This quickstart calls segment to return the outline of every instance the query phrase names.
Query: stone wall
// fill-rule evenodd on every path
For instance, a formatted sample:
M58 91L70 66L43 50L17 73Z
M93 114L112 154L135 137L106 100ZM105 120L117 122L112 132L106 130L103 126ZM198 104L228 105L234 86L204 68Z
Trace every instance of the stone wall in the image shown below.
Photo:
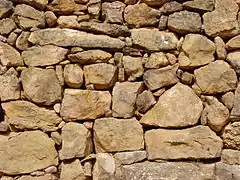
M238 79L240 72L240 26L239 0L139 0L107 1L95 0L0 0L0 163L0 180L7 180L168 180L240 180L240 85Z

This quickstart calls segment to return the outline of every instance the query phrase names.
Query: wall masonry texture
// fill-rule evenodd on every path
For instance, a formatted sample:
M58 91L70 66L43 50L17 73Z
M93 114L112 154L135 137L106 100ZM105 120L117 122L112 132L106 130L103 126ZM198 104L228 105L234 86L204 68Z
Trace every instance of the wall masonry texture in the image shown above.
M240 22L240 0L119 0L0 0L0 145L0 180L240 180Z

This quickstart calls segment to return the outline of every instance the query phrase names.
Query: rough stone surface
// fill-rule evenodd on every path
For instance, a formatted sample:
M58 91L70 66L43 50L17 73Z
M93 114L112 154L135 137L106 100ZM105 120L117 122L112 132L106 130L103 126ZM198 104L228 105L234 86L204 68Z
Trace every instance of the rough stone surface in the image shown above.
M137 98L136 102L137 110L142 113L144 113L148 111L155 103L156 105L156 101L152 93L150 92L152 91L149 91L145 90L145 91L138 95Z
M11 33L15 28L16 30L16 25L12 19L8 18L1 20L0 21L0 35L7 35Z
M170 14L175 12L180 11L183 9L183 5L181 3L174 1L170 1L170 2L163 4L164 5L160 8L160 12L163 14Z
M146 3L147 5L156 6L160 6L170 1L171 0L143 0L142 2Z
M83 82L83 71L79 65L77 64L67 64L64 68L64 79L65 85L66 83L69 87L74 88L80 88L82 86Z
M169 62L165 54L161 52L155 52L157 53L152 53L149 58L147 62L144 64L145 68L151 69L155 69L169 65Z
M119 165L123 165L132 164L137 162L142 161L145 159L146 159L147 155L146 151L132 151L128 152L119 152L114 155L114 158L117 166Z
M26 97L30 100L38 104L51 105L55 103L60 101L62 96L61 94L62 92L61 86L54 70L50 69L46 69L36 68L32 67L22 71L21 76L22 83L24 92Z
M41 129L44 131L53 131L57 129L57 124L61 123L61 118L57 116L57 115L54 111L39 107L34 104L27 101L13 101L11 102L3 103L2 106L8 119L9 124L20 130L33 129Z
M237 83L237 78L236 74L233 69L230 68L229 64L223 61L219 60L217 60L204 67L198 69L194 71L194 74L196 78L196 83L204 94L210 94L223 93L232 90L236 89Z
M83 124L79 124L74 122L69 122L64 125L62 129L62 148L60 152L60 159L62 160L75 158L79 158L84 157L88 155L92 152L92 147L93 147L91 139L91 133Z
M211 131L209 127L203 126L198 126L182 130L167 130L163 129L146 131L145 136L146 148L148 155L148 160L161 159L208 159L215 158L220 156L223 145L221 138L216 135L213 131Z
M102 152L108 152L123 151L136 150L143 149L144 145L143 135L143 131L142 127L138 121L134 118L130 119L124 119L106 118L96 119L95 121L93 129L94 133L94 139L95 149L97 153Z
M65 89L64 96L62 103L61 109L60 113L63 119L67 121L76 120L95 119L102 116L106 115L110 111L111 97L110 93L106 91L97 91L83 90Z
M240 72L240 60L239 62L240 55L240 51L236 50L236 51L229 52L227 55L227 59L226 59L227 61L239 76Z
M4 173L15 175L29 173L38 170L46 168L49 166L58 164L57 151L55 150L54 143L46 134L40 131L25 131L27 132L17 133L12 132L8 136L0 135L0 140L1 138L0 145L1 143L0 150L0 171Z
M240 48L240 35L236 36L229 40L226 44L228 50L235 50Z
M13 3L10 1L6 0L2 0L0 3L0 19L4 17L8 14L9 14L9 13L13 8Z
M224 60L226 57L227 53L226 49L226 45L222 38L218 37L215 37L214 42L215 42L216 50L216 54L218 59L220 60Z
M29 39L30 33L30 32L23 31L17 39L16 42L16 47L20 50L24 50L28 48L29 46L28 37Z
M57 64L65 59L65 55L67 54L68 50L63 48L51 45L48 45L40 47L40 46L28 48L28 49L22 52L22 56L25 64L28 66L47 66Z
M231 119L231 120L235 121L239 121L240 119L240 100L239 102L240 98L240 84L238 84L238 86L235 92L233 103L233 106L230 117Z
M43 10L46 6L48 4L48 0L12 0L10 1L21 3L25 3L37 8L41 10Z
M197 124L198 121L200 117L203 107L202 103L199 97L195 94L193 90L187 86L180 83L179 83L167 91L161 96L160 97L156 105L141 118L140 123L144 125L148 125L162 127L184 127L193 125Z
M223 138L224 146L227 148L233 149L240 150L240 122L233 122L235 123L229 124L227 125L224 130L222 137Z
M191 0L193 1L188 1L183 3L184 8L191 10L202 12L213 11L215 3L214 0L207 0L209 1L201 0Z
M237 164L235 165L240 165L240 152L236 150L228 149L224 149L222 152L221 158L222 162L228 164L232 165Z
M233 92L228 92L224 94L220 97L220 101L229 109L232 109L234 104L234 101L235 97Z
M240 178L240 166L238 165L230 165L220 162L218 163L216 163L216 178L220 180L226 180L224 179L233 180L237 179L236 180Z

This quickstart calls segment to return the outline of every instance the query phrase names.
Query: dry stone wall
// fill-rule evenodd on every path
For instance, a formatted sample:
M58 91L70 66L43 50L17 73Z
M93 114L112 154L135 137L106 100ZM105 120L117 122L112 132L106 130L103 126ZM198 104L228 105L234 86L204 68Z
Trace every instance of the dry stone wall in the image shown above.
M125 0L121 1L103 0L0 0L0 176L0 180L151 180L240 180L240 23L239 0Z

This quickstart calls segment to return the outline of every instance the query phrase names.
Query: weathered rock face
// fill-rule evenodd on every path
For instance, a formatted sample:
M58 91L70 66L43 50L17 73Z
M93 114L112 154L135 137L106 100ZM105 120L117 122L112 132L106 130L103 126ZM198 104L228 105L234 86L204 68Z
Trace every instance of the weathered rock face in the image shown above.
M183 130L167 130L163 129L146 131L145 136L146 148L148 155L148 160L161 159L206 159L220 157L220 155L223 145L221 138L216 135L213 131L211 131L209 127L203 126L198 126Z
M201 12L212 11L214 8L215 3L214 0L207 0L209 1L201 0L191 0L193 1L188 1L183 3L183 5L186 9L199 11Z
M177 37L172 33L165 32L154 29L141 28L139 29L133 29L131 33L131 35L133 42L134 45L141 47L147 50L148 51L154 51L171 50L176 49L178 41Z
M128 152L120 152L115 154L114 156L116 164L117 165L123 165L132 164L143 160L146 159L147 155L146 151L132 151Z
M123 22L123 17L122 15L124 10L126 6L125 4L119 1L115 1L113 2L106 2L102 4L102 17L104 18L105 22L112 23L122 24Z
M215 46L213 42L204 36L197 34L188 34L186 36L182 46L182 51L179 56L179 62L180 68L185 69L189 69L194 68L205 65L213 61L214 60Z
M229 64L223 61L218 60L213 62L206 66L198 69L194 71L194 74L196 78L196 83L204 94L210 94L223 93L232 90L236 89L237 84L237 78L236 74L234 70L230 68Z
M16 30L16 25L12 19L8 18L1 20L0 21L0 35L7 35L11 33L11 30L12 32L15 28Z
M136 150L143 149L144 145L143 136L143 131L142 127L138 121L134 118L130 119L124 119L106 118L96 119L93 127L94 133L94 143L96 152L108 152L123 151Z
M169 14L180 11L183 9L183 5L180 3L175 1L171 1L169 2L168 2L164 4L163 5L160 9L160 12L164 14Z
M57 151L55 150L54 143L46 134L40 131L27 131L20 133L10 133L8 136L0 135L0 140L1 138L0 145L1 143L0 150L0 171L4 173L15 175L29 173L38 170L46 168L52 165L58 165Z
M240 35L236 36L229 40L226 45L228 50L235 50L240 48Z
M85 32L70 29L66 29L52 28L53 29L48 29L40 30L32 32L29 38L29 41L34 44L41 45L46 45L53 44L53 45L65 47L70 46L78 46L86 48L100 48L117 49L121 49L124 47L125 43L121 40L104 35L99 35L89 34Z
M74 88L80 88L82 86L83 82L83 72L81 68L78 64L67 64L64 68L64 79L65 85L66 83L69 87Z
M240 51L236 51L238 50L230 52L229 52L227 56L227 61L236 72L238 74L240 74L240 64L239 59L240 55Z
M43 10L46 6L48 4L48 0L12 0L10 1L21 3L25 3L37 8L41 10Z
M99 117L103 116L109 113L110 109L111 101L111 96L109 92L105 91L97 91L83 90L65 89L64 95L63 99L60 113L63 119L67 121L76 120L95 119Z
M64 125L62 129L62 148L60 152L60 159L62 160L76 158L84 157L88 155L92 152L92 148L91 133L83 124L79 124L74 122L69 122Z
M239 121L240 119L240 100L239 102L240 98L240 86L238 83L238 86L235 92L234 100L233 105L233 106L230 116L231 120L235 121Z
M192 89L187 86L180 83L179 83L173 87L169 90L164 93L159 99L157 104L141 118L140 123L144 125L148 125L162 127L184 127L193 125L197 124L198 121L200 117L203 107L202 103L200 99L193 91Z
M41 129L44 131L53 131L57 129L57 124L61 123L61 119L55 112L55 111L42 108L39 107L34 104L27 101L13 101L11 102L3 103L2 106L8 119L8 123L13 126L17 129L23 130L30 129Z
M24 92L26 97L30 100L38 104L50 105L52 104L60 101L62 96L61 94L62 92L61 86L54 70L50 69L32 68L28 68L21 73L21 78Z
M234 123L227 125L225 128L222 136L224 144L225 147L228 148L239 150L240 148L240 122L234 122Z
M223 162L227 164L233 165L235 164L239 165L240 163L240 152L236 150L228 149L224 149L222 152L222 156L221 154L222 160L221 158L222 162Z
M157 53L152 53L149 58L147 62L146 62L144 66L146 67L144 68L155 69L169 65L169 62L165 54L161 52L155 52Z
M38 47L40 46L34 47L29 48L21 53L25 64L28 66L47 66L57 64L63 60L68 51L68 50L63 48L51 45L45 45L47 46Z
M222 180L227 179L231 180L238 179L240 178L240 169L239 165L230 165L220 162L218 163L216 163L216 178Z
M13 8L13 3L10 1L6 0L2 0L0 3L0 19L7 15L8 13L9 15L9 13Z
M46 175L35 176L25 175L27 176L22 176L19 178L17 179L20 180L56 180L57 178L55 175L51 174L44 174ZM13 180L11 179L6 179L9 180Z

